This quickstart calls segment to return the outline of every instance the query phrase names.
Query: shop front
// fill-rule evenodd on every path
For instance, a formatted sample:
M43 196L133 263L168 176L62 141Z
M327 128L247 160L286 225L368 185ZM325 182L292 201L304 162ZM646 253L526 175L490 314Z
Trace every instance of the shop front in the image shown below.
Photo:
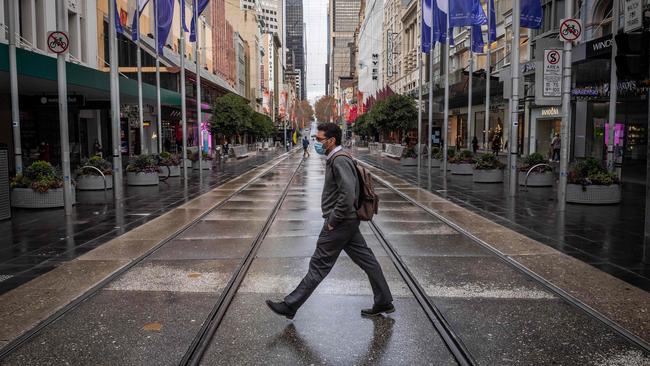
M561 130L561 108L556 106L533 106L530 110L530 119L531 123L529 141L529 153L541 153L546 159L551 159L552 150L551 143L555 134L560 134Z

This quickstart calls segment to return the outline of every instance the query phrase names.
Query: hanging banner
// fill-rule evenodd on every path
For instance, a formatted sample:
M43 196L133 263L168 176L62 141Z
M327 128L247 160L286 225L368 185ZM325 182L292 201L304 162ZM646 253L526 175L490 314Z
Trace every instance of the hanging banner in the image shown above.
M268 90L264 90L263 93L263 112L268 115L269 113L270 115L270 94Z
M280 118L284 118L286 114L287 98L287 92L283 89L280 94L279 107L278 113Z

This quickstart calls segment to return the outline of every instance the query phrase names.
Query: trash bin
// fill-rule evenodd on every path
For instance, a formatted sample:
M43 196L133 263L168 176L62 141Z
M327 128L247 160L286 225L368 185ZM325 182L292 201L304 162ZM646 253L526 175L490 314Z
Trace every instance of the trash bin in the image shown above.
M6 145L0 144L0 220L3 220L11 218L10 200L9 181L9 172L8 149Z

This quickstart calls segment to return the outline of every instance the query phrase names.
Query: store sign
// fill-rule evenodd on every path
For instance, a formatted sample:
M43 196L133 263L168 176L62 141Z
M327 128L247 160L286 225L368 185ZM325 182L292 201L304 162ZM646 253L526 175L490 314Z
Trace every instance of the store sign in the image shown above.
M379 70L379 54L375 53L373 53L372 56L372 80L374 81L378 80Z
M72 105L81 107L85 105L85 97L81 95L68 95L67 99L68 101L68 105ZM43 96L39 97L39 101L41 105L46 105L51 106L58 105L58 95L49 95L47 96Z
M642 27L643 23L643 0L624 0L624 14L625 18L624 23L624 32L630 32Z
M590 41L586 43L586 57L591 58L605 54L611 53L613 42L611 34L606 36Z
M268 55L269 55L268 59L269 65L268 67L269 71L269 78L268 76L269 84L269 90L272 94L274 91L274 81L275 83L274 76L274 48L273 37L269 35L268 51Z
M541 116L545 117L558 116L559 114L559 109L556 107L548 107L550 108L545 108L541 110Z
M390 31L387 31L387 61L386 68L388 77L392 77L394 73L394 53L395 55L394 39L397 34Z
M543 87L543 97L557 97L561 96L562 68L562 55L560 50L554 49L546 49L544 52Z
M589 98L608 97L610 93L609 83L602 83L604 84L574 88L571 92L572 96ZM635 81L623 81L617 83L617 92L618 96L639 96L644 95L648 92L650 88L641 84L639 84Z

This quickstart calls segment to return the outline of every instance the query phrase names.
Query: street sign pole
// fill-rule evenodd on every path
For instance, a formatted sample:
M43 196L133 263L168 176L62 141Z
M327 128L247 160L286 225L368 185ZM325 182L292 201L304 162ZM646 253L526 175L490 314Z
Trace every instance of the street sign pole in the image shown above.
M187 116L186 93L185 68L185 31L182 17L180 17L180 45L179 49L180 57L180 76L181 98L182 140L182 155L181 160L183 163L183 178L185 183L187 184L188 175L187 158ZM181 12L184 12L185 2L181 1L180 5L181 7Z
M608 172L613 172L615 168L615 131L617 107L617 85L618 87L617 68L615 58L617 54L617 44L614 36L617 34L619 26L619 0L613 0L612 40L611 47L610 72L610 78L609 89L610 93L609 100L609 108L608 123L607 127L608 131L607 148L607 168Z
M112 0L108 0L109 14L109 26L108 30L110 67L110 82L111 104L111 122L112 144L113 170L113 175L114 183L113 188L115 201L123 198L122 183L123 185L121 146L120 102L119 95L119 76L118 69L119 65L117 45L116 27L117 15L115 12L115 7Z
M65 50L57 54L57 71L58 93L59 115L59 126L61 149L61 161L63 173L64 195L64 211L66 216L70 216L72 213L73 193L72 188L70 162L69 143L68 120L67 80L66 69L66 59ZM66 23L67 9L65 0L58 0L56 3L56 19L57 31L65 33L67 30ZM64 47L67 49L69 43Z
M512 92L510 105L511 113L510 133L509 144L509 194L512 198L516 195L517 187L517 178L518 174L517 167L517 151L518 123L519 115L518 111L519 105L519 82L520 66L519 57L520 35L520 0L513 0L513 33L511 57Z
M16 44L16 2L12 1L8 1L9 25L9 69L10 79L11 99L12 125L14 149L15 169L17 175L22 174L23 168L21 142L20 117L18 88L17 75Z
M561 142L560 167L558 193L558 211L565 211L566 207L566 193L568 173L570 143L569 138L571 123L571 77L572 55L572 40L565 40L564 46L563 69L562 98ZM573 1L565 1L565 14L573 14ZM581 35L579 33L575 39ZM562 37L562 28L560 32Z

